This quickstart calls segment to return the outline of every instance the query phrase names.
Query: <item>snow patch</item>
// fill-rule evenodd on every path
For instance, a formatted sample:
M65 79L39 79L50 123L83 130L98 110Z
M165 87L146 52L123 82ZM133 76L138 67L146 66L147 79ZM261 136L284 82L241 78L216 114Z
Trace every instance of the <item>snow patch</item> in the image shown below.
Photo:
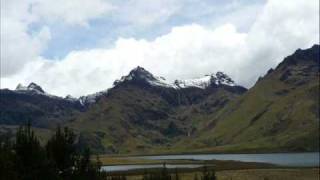
M168 82L165 78L152 75L151 73L147 71L143 68L139 66L131 71L130 71L129 75L125 76L124 75L121 79L114 82L114 86L115 86L120 83L133 80L134 79L143 80L147 82L149 84L153 86L158 86L162 87L179 89L184 88L188 88L192 87L204 89L212 85L222 85L235 86L235 84L233 80L227 75L222 72L218 72L214 74L209 75L205 75L204 77L194 79L180 80L176 80L172 83L173 82Z
M40 86L35 83L31 82L33 83L31 83L27 86L23 86L22 84L18 84L18 85L15 90L15 91L20 92L27 92L25 93L30 92L40 94L46 95L47 94Z
M79 98L78 99L78 100L82 106L84 106L92 104L96 102L100 96L105 95L103 94L107 94L108 90L104 90L106 91L102 91L95 93L84 96L82 96Z

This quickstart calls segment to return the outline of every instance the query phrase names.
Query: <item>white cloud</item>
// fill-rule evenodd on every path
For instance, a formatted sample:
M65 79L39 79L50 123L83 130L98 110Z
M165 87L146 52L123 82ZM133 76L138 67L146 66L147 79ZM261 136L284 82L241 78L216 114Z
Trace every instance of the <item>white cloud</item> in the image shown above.
M1 25L1 76L6 76L11 75L20 71L24 66L24 64L38 57L38 56L45 47L47 42L50 38L50 31L47 27L43 27L40 31L32 35L26 34L26 24L10 19L1 18L1 22L6 22Z
M34 17L28 13L28 6L29 4L25 1L21 2L13 0L11 1L7 1L1 0L1 37L0 41L1 45L1 77L8 76L14 74L18 72L23 68L25 63L36 58L44 47L48 39L50 39L50 32L46 26L39 32L32 35L27 33L28 29L28 24L33 22Z
M30 33L30 25L44 19L50 22L60 22L75 25L75 24L82 25L88 25L88 21L92 19L97 18L111 11L113 7L105 1L101 0L70 0L66 1L62 0L26 0L22 1L18 0L1 0L1 60L1 76L2 78L13 75L21 70L28 63L38 59L40 55L47 46L48 43L51 38L51 34L49 26L43 25L40 27L38 31L32 30Z
M275 66L282 61L284 57L292 53L299 48L305 49L310 47L314 44L319 44L319 1L315 0L306 1L300 0L285 1L269 0L265 7L248 33L247 47L246 51L247 55L242 64L243 68L251 71L251 74L247 73L241 74L241 77L248 80L247 84L252 84L257 75L263 74L268 69Z
M167 34L158 37L150 41L142 39L126 38L119 38L112 49L95 49L70 52L66 57L57 61L44 60L39 58L30 63L18 74L9 78L2 78L2 84L12 88L19 82L28 83L32 81L38 83L51 93L61 95L71 94L77 96L95 92L110 87L113 81L128 73L133 68L138 65L142 66L156 75L160 75L172 80L179 78L190 78L200 76L220 70L224 71L239 83L249 87L255 82L259 75L263 75L269 68L273 67L297 48L306 48L318 42L319 36L318 15L319 7L316 0L312 1L297 0L289 1L270 0L256 19L254 23L247 33L240 33L233 24L228 23L215 28L206 27L196 24L175 27Z
M27 66L23 74L26 82L34 81L40 84L51 93L62 95L71 94L77 96L98 91L111 86L113 81L128 73L134 67L141 65L155 73L173 80L177 77L192 77L202 75L222 69L229 64L228 59L233 56L225 56L225 51L235 51L237 47L243 45L246 34L237 33L234 27L230 24L225 25L213 30L209 30L195 24L191 25L173 28L169 34L159 37L153 41L129 39L124 39L120 38L113 49L99 49L84 51L76 51L72 52L65 58L57 62L39 60ZM221 61L208 61L208 59L213 59L215 58Z
M63 21L69 24L87 25L88 21L92 19L106 15L106 13L110 13L115 7L106 1L104 0L32 0L31 8L32 14L36 14L39 19L43 19L52 22Z

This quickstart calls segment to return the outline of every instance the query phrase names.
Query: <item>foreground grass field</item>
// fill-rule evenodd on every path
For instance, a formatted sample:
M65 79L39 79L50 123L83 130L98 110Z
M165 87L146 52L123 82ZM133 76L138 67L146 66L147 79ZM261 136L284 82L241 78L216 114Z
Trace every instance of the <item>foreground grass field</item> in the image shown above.
M261 169L239 170L230 170L218 171L216 172L217 180L319 180L319 168L309 168L307 169ZM198 176L202 173L198 172L193 172L191 173L181 173L180 175L180 179L183 180L194 180L195 175L198 174ZM128 176L128 180L137 180L142 178L142 176Z
M262 169L240 170L235 170L223 171L217 172L217 174L218 180L319 180L319 168L316 168L312 169Z

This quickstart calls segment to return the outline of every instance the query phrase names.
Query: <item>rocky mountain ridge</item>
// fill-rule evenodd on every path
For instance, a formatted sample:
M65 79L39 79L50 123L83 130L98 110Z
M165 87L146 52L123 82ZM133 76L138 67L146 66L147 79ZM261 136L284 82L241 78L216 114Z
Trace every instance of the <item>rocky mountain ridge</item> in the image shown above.
M172 83L168 82L164 77L159 77L155 76L146 70L142 67L139 66L130 71L128 75L121 77L121 79L114 82L114 86L110 88L111 89L116 86L122 83L127 83L131 81L135 82L146 83L152 86L155 86L163 88L172 88L176 89L193 88L198 88L205 89L211 86L217 86L221 85L230 86L236 86L233 80L227 75L220 71L216 73L210 75L206 75L201 78L182 80L176 80ZM83 96L76 98L70 95L65 96L63 99L74 102L79 102L83 106L87 106L94 103L102 96L106 95L109 89L105 90L103 90L95 93ZM31 93L29 94L35 93L49 96L55 98L63 98L61 97L49 94L44 91L41 86L33 82L32 82L27 86L23 86L22 84L18 84L18 85L14 91L20 93Z

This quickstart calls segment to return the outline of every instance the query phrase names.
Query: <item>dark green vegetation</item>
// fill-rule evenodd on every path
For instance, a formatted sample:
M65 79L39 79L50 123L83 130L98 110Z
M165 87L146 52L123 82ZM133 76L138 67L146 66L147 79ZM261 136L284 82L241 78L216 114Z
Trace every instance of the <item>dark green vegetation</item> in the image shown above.
M28 126L20 127L16 134L16 138L15 141L10 141L8 137L4 136L0 137L0 179L23 180L40 180L44 179L53 180L122 180L127 180L126 176L122 174L118 175L108 175L107 172L101 170L101 163L98 157L97 157L96 161L92 161L91 156L90 149L87 148L80 153L75 142L75 135L70 129L66 128L62 130L59 126L54 135L50 138L45 147L41 146L29 123ZM145 171L142 176L142 180L180 180L177 168L174 173L170 173L164 164L161 170L149 172ZM206 180L215 180L215 175L214 171L208 171L206 167L204 167L202 173L201 179Z
M175 169L174 173L169 173L167 168L165 166L165 164L164 164L162 169L157 171L152 172L148 172L146 171L143 173L142 180L177 180L182 179L177 169ZM208 169L205 165L202 169L201 173L198 177L198 173L194 175L194 180L216 180L215 170L208 170Z
M142 180L172 180L170 179L175 180L179 180L179 175L176 169L174 176L170 174L165 166L165 164L163 164L163 168L161 170L152 172L148 172L145 170L144 174L143 172L143 176Z
M64 129L58 128L56 132L48 142L45 147L41 146L39 141L29 125L25 127L20 127L16 134L16 140L13 142L8 139L8 137L0 137L0 179L23 180L40 180L44 179L53 180L88 180L86 179L98 180L106 178L106 174L100 170L101 164L99 160L94 162L90 160L90 150L86 149L81 153L76 150L75 137L74 133L67 128Z
M273 70L271 69L265 76L260 78L254 86L248 90L240 86L232 86L213 83L204 89L194 87L184 88L176 88L150 85L147 80L152 80L153 75L141 68L131 71L129 76L133 78L123 81L117 81L114 87L99 96L94 103L87 104L83 106L77 101L68 101L62 98L53 98L40 94L25 94L7 90L1 90L0 111L1 131L10 131L20 124L28 120L32 120L32 124L36 127L36 131L44 141L50 137L57 124L69 127L75 131L79 148L88 146L96 153L137 153L141 154L150 153L212 152L244 152L315 151L319 150L319 45L314 45L311 49L299 50L289 56Z
M166 168L166 164L164 162L162 168L148 169L135 170L124 172L116 172L112 173L114 178L115 177L120 177L128 179L143 180L182 180L186 179L185 175L182 175L188 172L192 172L194 173L188 175L187 179L202 180L215 180L217 179L215 170L211 167L209 169L206 165L200 168L190 169L183 170L185 169L170 169Z

